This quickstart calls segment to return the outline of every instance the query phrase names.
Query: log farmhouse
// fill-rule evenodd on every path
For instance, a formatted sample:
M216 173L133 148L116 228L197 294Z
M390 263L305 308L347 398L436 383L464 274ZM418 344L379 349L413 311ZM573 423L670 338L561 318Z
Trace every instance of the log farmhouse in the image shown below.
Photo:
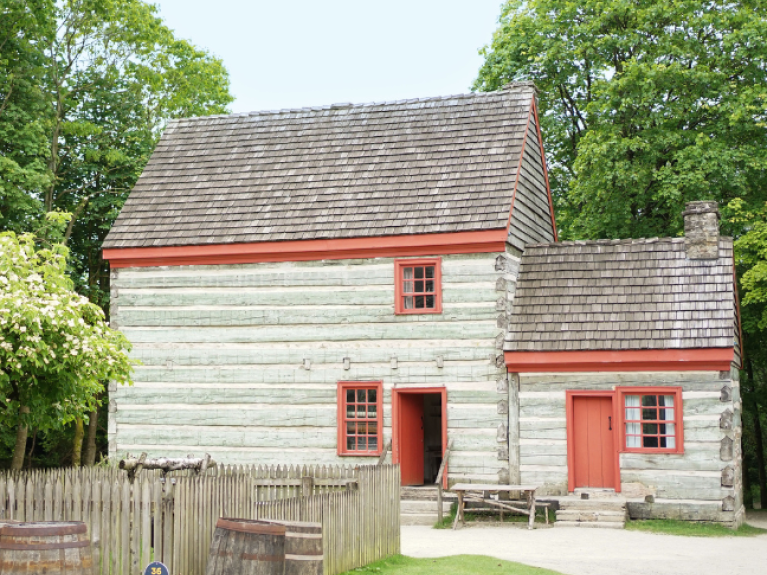
M692 202L685 212L684 238L558 242L533 85L515 82L496 92L375 104L329 106L171 121L103 246L111 267L111 320L133 343L135 385L110 389L109 449L112 456L128 452L170 456L209 453L218 461L230 463L373 463L389 448L407 486L433 483L449 441L448 482L536 484L538 497L610 492L625 498L632 516L701 519L736 525L742 521L738 318L731 238L720 237L716 202Z

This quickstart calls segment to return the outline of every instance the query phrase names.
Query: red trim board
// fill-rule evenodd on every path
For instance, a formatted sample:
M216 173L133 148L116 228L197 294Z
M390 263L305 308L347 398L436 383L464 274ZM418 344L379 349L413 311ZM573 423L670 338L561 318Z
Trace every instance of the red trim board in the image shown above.
M503 228L485 231L404 235L379 237L244 243L161 247L121 248L103 249L103 256L113 268L179 265L206 265L290 261L308 261L328 259L346 259L380 257L421 256L468 253L504 252L507 235L507 229Z
M702 349L661 349L612 351L606 350L592 351L521 351L505 352L505 362L509 372L518 373L578 372L621 371L729 371L734 357L734 348L704 348Z

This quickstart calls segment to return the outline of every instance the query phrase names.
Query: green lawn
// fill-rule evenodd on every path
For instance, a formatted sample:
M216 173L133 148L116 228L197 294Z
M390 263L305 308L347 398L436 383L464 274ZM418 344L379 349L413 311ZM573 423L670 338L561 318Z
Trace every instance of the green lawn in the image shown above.
M642 531L672 535L703 537L752 536L756 535L767 534L767 529L763 529L744 524L735 531L722 525L673 520L644 520L640 521L627 521L626 530Z
M398 555L348 572L344 575L372 574L381 575L497 575L563 575L558 572L478 555L461 555L432 559L428 558L420 559Z

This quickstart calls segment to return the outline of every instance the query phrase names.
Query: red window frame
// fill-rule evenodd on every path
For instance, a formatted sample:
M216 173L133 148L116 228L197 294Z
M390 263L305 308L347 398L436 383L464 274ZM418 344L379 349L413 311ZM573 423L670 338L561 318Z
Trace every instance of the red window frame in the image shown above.
M626 453L684 453L683 404L681 387L621 387L617 389L619 402L618 404L619 438L620 451ZM639 406L629 406L631 408L640 410L640 419L635 420L627 419L626 395L653 396L669 395L674 397L674 419L644 419L645 412L662 409L662 406L651 406L644 406L641 398ZM634 421L640 424L640 432L637 436L641 438L648 437L661 437L665 435L659 432L661 422L673 423L675 427L675 446L670 448L666 447L629 447L626 430L626 422L630 423ZM658 421L658 431L654 433L644 433L643 424L654 425L652 421Z
M355 381L349 382L338 382L337 397L338 412L337 417L337 454L345 456L380 456L383 448L383 381ZM349 449L347 442L348 436L348 424L361 425L368 425L373 422L376 426L375 434L377 439L376 444L376 449L372 450L368 449L363 450ZM375 400L375 418L368 417L360 418L356 416L359 410L355 409L355 417L348 417L347 408L349 404L347 397L347 392L352 390L356 393L363 390L367 392L371 390L376 391ZM355 394L354 404L357 408L362 405L369 406L374 404L366 399L359 403ZM366 415L370 411L366 409Z
M436 258L403 259L395 260L395 314L399 315L420 314L441 314L442 312L441 258ZM414 291L410 292L405 292L405 268L417 268L426 266L434 266L434 290L429 292L418 292ZM434 308L405 308L405 298L408 297L428 296L434 295ZM422 280L427 282L427 277ZM414 277L413 282L418 281Z

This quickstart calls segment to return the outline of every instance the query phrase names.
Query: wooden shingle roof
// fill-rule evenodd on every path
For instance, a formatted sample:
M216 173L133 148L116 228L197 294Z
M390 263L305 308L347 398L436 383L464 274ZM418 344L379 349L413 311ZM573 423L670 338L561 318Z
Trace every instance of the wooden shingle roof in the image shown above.
M733 244L731 238L720 237L719 258L691 260L686 257L684 238L582 241L528 246L523 255L505 346L506 351L546 351L732 348L737 336L736 308L733 279Z
M491 230L507 227L514 188L526 134L536 129L531 107L535 97L532 84L513 84L497 92L364 105L345 105L178 120L170 123L104 243L104 249L329 239ZM514 244L554 239L545 188L518 193L520 221L512 221Z

